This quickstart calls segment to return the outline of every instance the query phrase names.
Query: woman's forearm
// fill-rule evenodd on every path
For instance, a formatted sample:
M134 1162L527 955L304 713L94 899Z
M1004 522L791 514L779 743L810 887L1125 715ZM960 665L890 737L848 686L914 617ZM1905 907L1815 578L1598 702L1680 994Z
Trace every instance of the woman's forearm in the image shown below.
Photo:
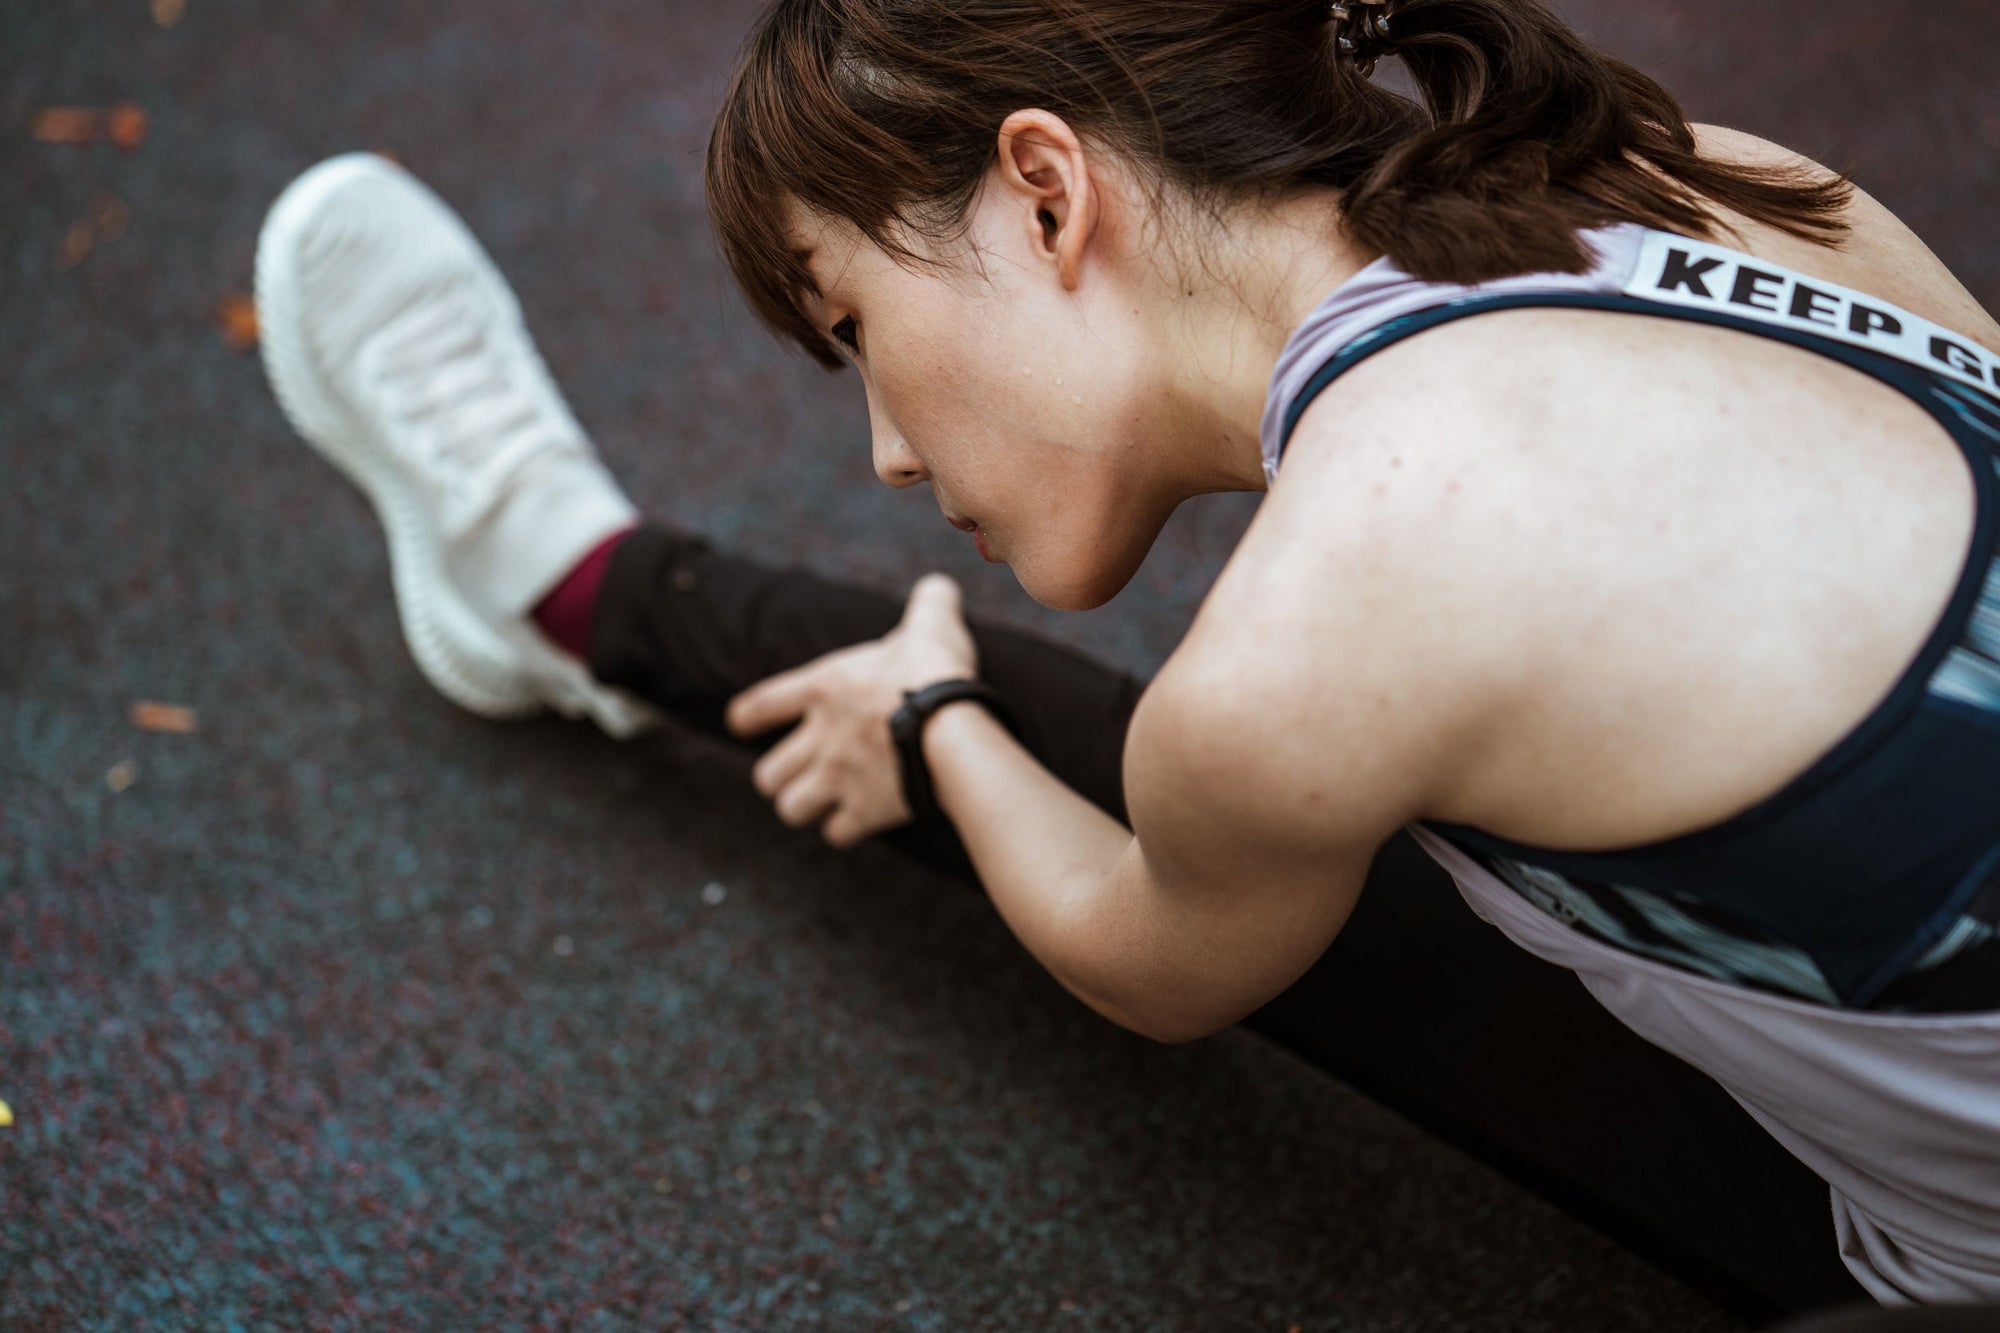
M1135 1026L1120 1006L1077 965L1086 943L1073 935L1094 913L1109 888L1113 870L1133 845L1131 832L1051 774L985 709L970 701L942 708L927 724L923 744L939 803L954 824L987 891L1002 916L1024 945L1064 986L1112 1019Z

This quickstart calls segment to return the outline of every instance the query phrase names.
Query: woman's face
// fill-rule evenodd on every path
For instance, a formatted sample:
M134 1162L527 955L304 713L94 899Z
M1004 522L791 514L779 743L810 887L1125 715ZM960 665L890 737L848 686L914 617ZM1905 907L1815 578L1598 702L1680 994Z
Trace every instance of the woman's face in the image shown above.
M866 390L876 473L892 487L930 483L944 517L970 533L988 560L1009 564L1029 594L1052 608L1087 609L1108 601L1132 577L1174 506L1185 496L1171 476L1173 418L1132 281L1105 249L1084 259L1078 282L1061 281L1047 250L1059 220L1023 205L1019 191L987 190L973 207L967 231L947 252L918 249L937 264L902 262L865 240L851 224L800 215L794 228L823 297L808 311L856 364Z

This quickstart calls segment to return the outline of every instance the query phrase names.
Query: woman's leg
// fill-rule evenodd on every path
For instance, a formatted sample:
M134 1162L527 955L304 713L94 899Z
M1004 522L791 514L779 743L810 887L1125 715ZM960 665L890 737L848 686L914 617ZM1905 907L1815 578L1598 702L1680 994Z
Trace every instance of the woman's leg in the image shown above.
M1445 875L1405 837L1379 855L1359 907L1333 946L1308 974L1248 1024L1622 1240L1723 1302L1755 1317L1855 1300L1859 1292L1836 1258L1826 1186L1776 1144L1712 1080L1628 1032L1591 999L1574 977L1517 949L1471 913ZM886 632L902 614L898 599L720 552L696 537L642 527L615 548L598 591L588 642L591 672L698 726L719 730L722 707L733 694L767 676ZM1123 819L1120 779L1124 735L1142 683L1031 635L974 624L983 675L1020 712L1028 747L1074 790ZM906 829L893 840L934 865L970 869L948 826Z
M589 635L588 663L598 680L634 693L692 725L721 734L723 706L749 685L843 647L880 637L896 624L904 609L898 599L797 571L779 570L717 550L700 538L644 526L620 541L605 570ZM1025 742L1066 784L1118 818L1124 819L1121 773L1123 735L1143 684L1038 637L994 626L973 624L982 676L1015 706ZM939 821L890 834L891 843L933 865L969 875L971 865L949 824Z
M1335 942L1307 974L1247 1022L1251 1026L1635 1249L1725 1306L1755 1320L1867 1299L1837 1257L1827 1185L1781 1147L1713 1079L1633 1034L1592 998L1575 975L1520 950L1471 912L1446 874L1411 839L1399 836L1378 854L1357 907Z

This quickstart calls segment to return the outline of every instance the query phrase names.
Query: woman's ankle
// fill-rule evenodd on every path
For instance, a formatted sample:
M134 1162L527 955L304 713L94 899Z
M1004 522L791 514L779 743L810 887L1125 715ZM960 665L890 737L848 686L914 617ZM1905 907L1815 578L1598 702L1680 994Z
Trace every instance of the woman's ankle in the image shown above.
M601 588L614 552L635 529L627 528L608 537L592 549L531 610L531 619L544 636L559 649L588 664L591 629Z

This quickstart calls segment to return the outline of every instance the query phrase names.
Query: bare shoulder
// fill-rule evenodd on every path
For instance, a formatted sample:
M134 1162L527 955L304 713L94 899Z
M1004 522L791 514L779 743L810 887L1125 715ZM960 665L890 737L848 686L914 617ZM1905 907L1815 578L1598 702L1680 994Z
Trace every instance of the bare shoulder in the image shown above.
M1527 586L1524 557L1510 557L1511 572L1489 556L1508 547L1526 475L1512 475L1485 408L1449 383L1414 403L1374 392L1365 382L1369 363L1302 419L1282 484L1273 491L1135 717L1127 770L1136 820L1149 790L1168 796L1159 774L1201 775L1210 803L1263 824L1263 837L1282 840L1288 827L1311 828L1315 837L1377 842L1405 822L1450 807L1483 725L1528 663L1508 646L1526 630L1508 589Z
M1835 174L1831 169L1791 149L1759 136L1731 128L1707 124L1693 124L1697 145L1703 156L1747 165L1766 166L1806 166L1828 176Z
M1727 220L1735 235L1718 238L1801 272L1881 297L1947 327L1956 329L2000 351L2000 325L1910 227L1877 200L1856 186L1845 220L1852 230L1837 248L1820 245L1732 215ZM1696 125L1697 143L1706 157L1754 167L1799 168L1831 178L1832 169L1780 145L1748 133L1709 125Z

